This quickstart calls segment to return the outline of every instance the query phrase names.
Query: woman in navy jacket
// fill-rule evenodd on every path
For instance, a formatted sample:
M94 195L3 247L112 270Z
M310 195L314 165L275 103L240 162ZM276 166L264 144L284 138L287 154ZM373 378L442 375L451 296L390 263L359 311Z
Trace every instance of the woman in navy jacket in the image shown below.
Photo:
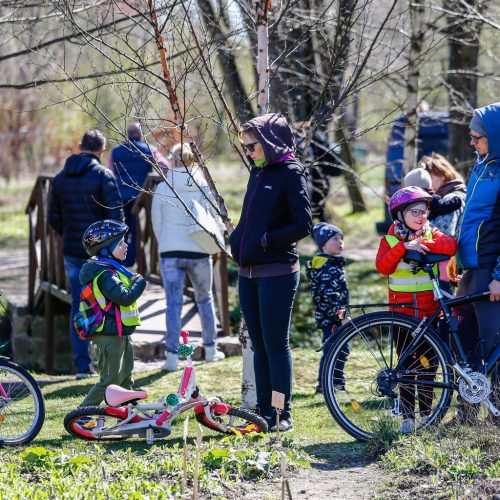
M290 409L292 377L292 368L289 344L289 330L293 303L299 280L299 265L296 242L311 232L311 211L307 188L305 168L295 156L293 134L285 118L280 114L273 113L257 117L244 124L240 133L241 144L253 165L244 200L240 220L230 238L232 255L239 265L239 292L241 307L253 346L258 408L259 413L269 421L271 431L276 430L275 417L271 403L272 390L285 394L285 408L281 415L280 432L292 429Z

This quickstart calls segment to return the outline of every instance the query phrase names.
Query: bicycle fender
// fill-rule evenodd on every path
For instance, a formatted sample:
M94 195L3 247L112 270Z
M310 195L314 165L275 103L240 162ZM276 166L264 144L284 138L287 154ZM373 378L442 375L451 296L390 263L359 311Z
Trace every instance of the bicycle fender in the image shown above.
M215 414L222 415L227 414L230 410L231 409L230 405L223 403L214 403L210 405L211 407L211 412ZM194 407L194 409L195 413L199 414L203 414L205 405L201 404Z

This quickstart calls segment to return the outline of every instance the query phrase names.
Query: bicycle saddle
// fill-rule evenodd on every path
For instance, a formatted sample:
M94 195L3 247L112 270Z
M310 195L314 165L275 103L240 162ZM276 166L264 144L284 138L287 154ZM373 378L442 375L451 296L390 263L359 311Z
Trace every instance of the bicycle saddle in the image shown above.
M107 387L105 394L105 401L108 406L117 407L126 404L134 402L139 400L146 399L148 396L145 391L138 391L128 390L121 387L117 385L112 384Z
M403 259L406 263L412 262L416 262L422 265L433 264L451 259L448 255L431 253L423 254L414 250L410 250L412 251L407 251Z

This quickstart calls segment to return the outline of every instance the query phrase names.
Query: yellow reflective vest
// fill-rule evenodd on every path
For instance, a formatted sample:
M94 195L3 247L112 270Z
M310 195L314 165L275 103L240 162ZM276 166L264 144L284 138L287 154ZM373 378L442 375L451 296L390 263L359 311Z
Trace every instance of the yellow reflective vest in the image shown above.
M395 292L408 292L406 293L420 292L433 290L432 282L427 272L422 270L414 274L411 270L411 266L402 259L399 263L395 271L389 277L389 289ZM393 235L386 235L385 238L391 248L395 247L401 240ZM429 230L422 236L425 238L431 240L433 239L433 233ZM436 264L433 268L435 274L438 275L438 267Z
M141 324L137 302L135 302L128 306L119 305L120 314L123 325L128 326L137 326ZM105 310L106 304L106 299L98 287L97 280L102 273L99 273L93 280L93 289L94 295L101 308ZM123 285L127 288L130 286L131 281L128 277L117 270L114 270L118 275ZM96 334L103 330L105 322L105 315L102 323L96 330Z

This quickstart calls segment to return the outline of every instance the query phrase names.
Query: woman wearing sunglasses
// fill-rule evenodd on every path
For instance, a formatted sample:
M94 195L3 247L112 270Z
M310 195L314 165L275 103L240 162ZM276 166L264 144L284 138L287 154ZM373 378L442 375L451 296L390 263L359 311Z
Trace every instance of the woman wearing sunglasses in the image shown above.
M424 254L428 252L454 256L457 247L456 240L452 237L444 234L428 224L429 205L433 197L420 187L410 186L397 190L390 200L389 211L394 222L389 229L388 234L381 239L376 259L377 270L388 277L389 303L394 305L394 311L420 318L433 315L440 303L435 299L431 279L424 270L415 274L411 271L410 266L402 260L409 249ZM433 394L433 390L421 385L418 389L418 413L415 409L415 387L411 384L399 386L400 406L403 417L401 433L411 433L415 427L415 418L416 414L422 425L431 413ZM414 358L418 359L422 356L429 358L428 374L418 377L433 380L436 367L430 356L431 350L422 342L416 349ZM412 338L395 332L394 341L398 355L405 351ZM414 308L397 307L397 304L412 303Z
M280 432L289 431L292 427L291 410L292 368L289 344L289 330L293 303L299 280L299 265L296 242L311 232L311 211L307 188L305 168L294 155L294 143L292 131L286 120L281 114L271 113L253 119L243 125L240 132L241 144L252 166L239 222L230 237L232 255L239 265L239 296L242 311L253 346L258 410L259 414L268 420L271 431L276 431L276 418L271 403L272 390L285 394L285 407L280 419Z

